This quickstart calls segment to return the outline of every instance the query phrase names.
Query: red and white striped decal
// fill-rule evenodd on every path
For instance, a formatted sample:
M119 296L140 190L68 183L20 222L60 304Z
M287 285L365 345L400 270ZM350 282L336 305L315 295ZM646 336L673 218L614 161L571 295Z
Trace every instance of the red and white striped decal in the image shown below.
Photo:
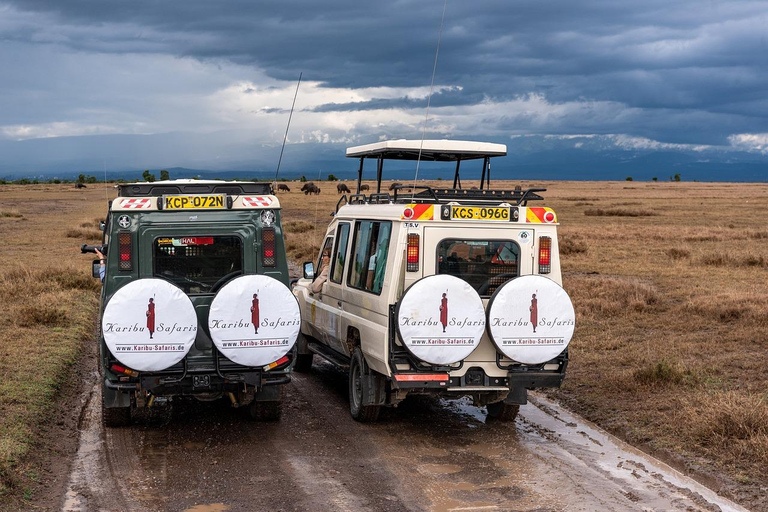
M151 208L152 202L150 198L127 198L121 200L120 204L121 208L126 209L147 209Z
M272 203L272 199L267 196L257 196L255 197L243 197L242 201L244 206L257 207L269 207Z

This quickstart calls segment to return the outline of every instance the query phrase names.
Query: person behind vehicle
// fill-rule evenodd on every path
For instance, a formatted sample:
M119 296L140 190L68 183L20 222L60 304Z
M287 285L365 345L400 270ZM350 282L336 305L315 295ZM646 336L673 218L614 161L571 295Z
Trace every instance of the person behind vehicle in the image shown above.
M318 275L312 283L311 287L312 293L320 293L322 290L323 284L327 281L329 273L330 265L330 250L324 250L321 259L321 263L319 273Z

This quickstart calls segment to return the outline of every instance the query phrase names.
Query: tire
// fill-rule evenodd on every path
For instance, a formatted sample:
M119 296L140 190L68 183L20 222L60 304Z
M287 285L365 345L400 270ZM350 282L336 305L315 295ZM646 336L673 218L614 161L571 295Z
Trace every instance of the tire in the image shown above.
M293 369L298 372L302 373L306 373L310 372L312 367L314 354L310 353L308 354L297 354L295 363Z
M505 422L510 422L515 420L519 411L519 404L507 404L502 401L490 404L487 405L488 417L490 419Z
M128 426L131 422L131 406L123 407L107 408L102 400L102 420L104 425L109 428L116 428Z
M349 390L350 414L354 420L364 423L371 423L377 421L380 413L381 405L363 405L363 397L369 394L367 379L362 378L365 372L365 362L361 350L356 348L351 357L349 373Z
M251 420L265 422L270 422L279 421L281 417L282 407L282 401L258 401L254 400L246 409L248 416Z

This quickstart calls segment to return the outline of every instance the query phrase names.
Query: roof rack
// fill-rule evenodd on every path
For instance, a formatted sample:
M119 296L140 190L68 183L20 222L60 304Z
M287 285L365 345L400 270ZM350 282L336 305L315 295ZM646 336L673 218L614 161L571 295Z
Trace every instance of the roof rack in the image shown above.
M516 206L525 205L532 200L544 200L537 192L546 192L546 188L534 188L523 190L519 186L512 190L448 189L435 189L429 186L421 186L403 185L394 187L395 192L393 200L396 203L438 203L457 202L470 205L483 205L505 203L509 203ZM411 190L413 189L421 189L418 193L399 194L399 190Z
M118 184L118 197L160 197L164 195L187 194L224 194L231 195L254 194L262 194L269 195L273 194L272 184L264 182L237 182L180 180L178 181L170 181L122 184Z

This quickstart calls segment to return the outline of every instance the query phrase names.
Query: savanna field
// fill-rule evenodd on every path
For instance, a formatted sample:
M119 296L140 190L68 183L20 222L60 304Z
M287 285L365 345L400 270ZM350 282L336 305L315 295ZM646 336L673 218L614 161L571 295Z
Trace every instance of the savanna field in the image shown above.
M768 285L768 185L670 182L494 182L494 187L547 187L544 204L557 211L564 288L570 293L577 313L577 329L571 345L571 360L563 388L550 394L568 407L616 435L703 479L706 483L753 510L768 510ZM0 192L0 304L3 314L0 324L0 500L32 498L41 472L33 456L38 445L39 424L47 421L64 384L80 377L71 371L86 344L95 343L99 283L89 275L92 255L80 255L81 243L99 243L98 221L106 212L105 188L94 184L81 191L69 185L1 185ZM304 196L298 183L288 183L293 192L280 193L288 254L295 264L316 259L319 244L338 198L335 183L319 182L320 196Z

